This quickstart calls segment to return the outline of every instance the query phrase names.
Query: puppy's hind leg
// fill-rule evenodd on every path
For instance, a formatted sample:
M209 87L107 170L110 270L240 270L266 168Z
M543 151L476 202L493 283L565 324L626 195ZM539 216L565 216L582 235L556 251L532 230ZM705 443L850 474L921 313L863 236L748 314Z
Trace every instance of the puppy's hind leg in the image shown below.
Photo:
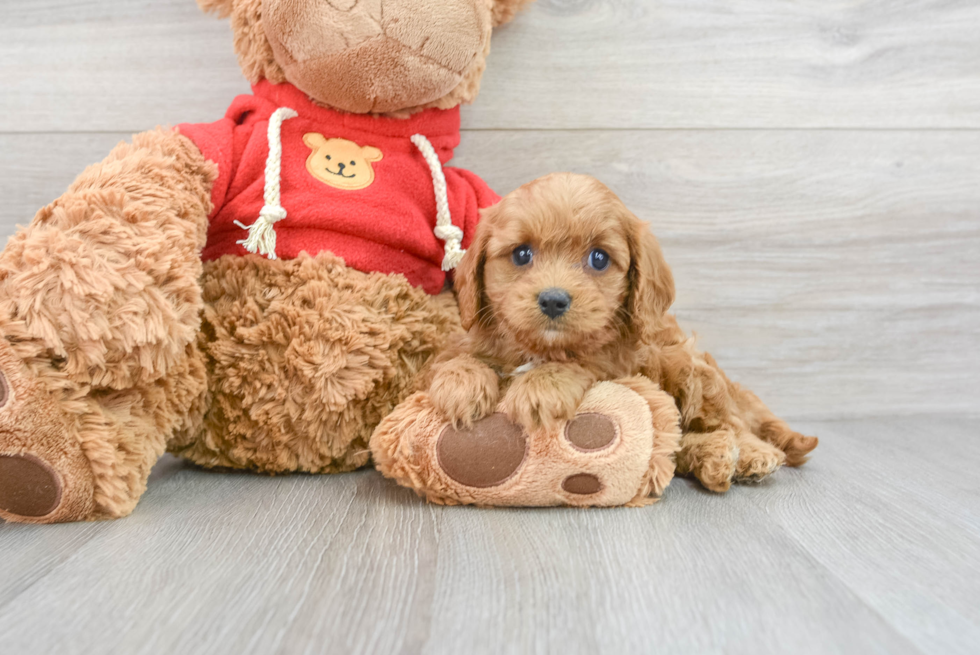
M786 422L774 415L762 401L752 392L736 384L732 384L732 393L737 403L739 414L749 430L763 441L773 445L785 454L785 463L789 466L799 466L807 461L809 453L815 449L819 442L818 438L804 435L791 429Z
M735 481L740 482L758 482L767 477L785 463L786 459L784 452L773 445L762 440L750 432L744 429L736 432L735 441L739 454L735 469Z

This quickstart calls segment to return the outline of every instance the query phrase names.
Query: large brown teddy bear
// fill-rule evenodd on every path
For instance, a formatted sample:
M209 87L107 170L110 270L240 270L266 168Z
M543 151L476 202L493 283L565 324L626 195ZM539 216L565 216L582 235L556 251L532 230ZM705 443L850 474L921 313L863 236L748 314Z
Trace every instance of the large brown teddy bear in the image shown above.
M480 209L498 199L475 175L445 166L459 140L459 105L476 97L492 32L529 0L197 0L203 9L230 16L241 65L255 92L235 100L224 120L142 133L84 172L63 195L12 237L0 259L0 517L12 521L45 523L122 517L135 508L154 462L167 450L206 466L276 471L334 472L354 469L369 462L368 440L376 424L410 393L414 377L449 333L460 329L455 300L443 290L446 276L468 243Z

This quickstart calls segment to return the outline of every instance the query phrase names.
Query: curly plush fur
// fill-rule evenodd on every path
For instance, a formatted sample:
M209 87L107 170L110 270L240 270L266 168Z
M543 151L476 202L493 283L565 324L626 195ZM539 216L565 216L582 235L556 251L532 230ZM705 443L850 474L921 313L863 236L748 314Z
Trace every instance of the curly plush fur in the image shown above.
M411 392L418 372L450 334L462 330L451 292L432 297L409 285L403 277L362 273L346 267L342 260L326 252L313 257L305 254L294 260L269 260L256 256L226 256L205 265L203 284L205 307L201 344L207 355L210 400L202 431L188 430L172 442L170 450L203 466L244 468L271 472L304 471L320 473L347 471L369 463L368 441L374 426Z
M710 355L699 352L666 312L674 298L674 280L654 236L609 189L591 177L556 173L526 185L487 210L457 275L457 288L463 324L470 332L438 357L425 379L435 406L450 420L468 425L492 411L502 394L506 414L519 425L549 429L573 416L584 395L597 380L613 380L632 387L641 395L656 386L639 382L646 378L658 383L678 402L685 434L678 460L680 472L694 474L709 490L726 491L732 480L758 480L784 463L800 465L818 441L801 435L774 416L754 394L729 381ZM568 293L567 311L552 318L540 306L541 293L557 289ZM609 266L600 270L590 265L590 254L597 248L608 254ZM529 263L520 264L513 255L519 249L532 252ZM665 463L659 467L666 483L674 469ZM529 363L534 367L515 377L506 377ZM498 385L497 372L504 374L506 382ZM655 410L655 397L647 393Z

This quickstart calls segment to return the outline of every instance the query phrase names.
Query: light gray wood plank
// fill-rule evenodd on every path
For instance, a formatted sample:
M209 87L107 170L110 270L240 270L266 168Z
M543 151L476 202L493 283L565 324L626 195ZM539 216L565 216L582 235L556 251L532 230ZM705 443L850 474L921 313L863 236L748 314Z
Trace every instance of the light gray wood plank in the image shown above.
M0 132L61 131L141 131L159 125L220 120L235 95L249 92L249 85L242 76L232 46L232 34L227 22L202 14L193 0L105 0L78 2L71 0L41 0L29 3L3 2L4 21L0 31L0 112Z
M58 525L42 530L23 530L9 527L0 519L0 566L2 570L0 577L0 612L20 594L46 576L56 571L75 553L93 539L101 535L102 530L95 524ZM148 481L150 485L156 485L175 473L182 465L178 460L168 457L156 466Z
M610 184L639 216L651 221L677 278L679 317L733 376L758 392L777 412L793 417L830 417L941 412L980 412L980 140L980 132L730 132L672 131L638 132L466 132L456 163L480 173L502 194L543 173L565 169L594 174ZM10 234L14 223L27 223L37 208L56 197L85 164L99 160L124 134L0 136L0 211L0 233ZM37 153L58 150L58 158L38 158Z
M206 473L188 467L151 488L132 518L99 525L100 535L0 611L0 639L12 652L199 653L268 653L649 652L651 648L683 653L723 652L730 653L913 653L918 651L779 529L749 498L713 496L684 483L673 487L662 504L639 510L487 510L431 507L370 471L350 475L265 477ZM41 532L45 527L2 526L3 531ZM780 478L785 494L806 481Z
M980 642L980 479L975 471L980 457L980 431L975 420L918 417L902 419L871 419L804 426L824 433L814 460L803 469L786 472L777 484L764 484L762 489L737 489L736 498L748 498L763 509L769 518L900 632L924 652L973 654ZM797 478L802 484L784 484L787 477Z
M436 636L428 652L491 652L483 646L505 635L523 646L514 652L703 653L791 652L795 653L912 652L911 645L884 632L878 617L853 604L831 573L818 567L762 513L681 482L660 506L639 512L523 512L508 516L489 513L475 516L487 525L474 539L470 516L446 512L446 525L440 532L449 543L440 547L441 578L435 622L452 630Z
M724 0L544 0L500 33L485 80L483 94L467 117L471 127L520 128L688 128L865 127L869 128L972 127L980 126L980 42L975 38L980 6L971 0L920 0L898 3L881 0L807 0L774 4L766 0L744 0L735 5Z
M742 0L736 9L723 0L540 0L516 21L498 31L480 99L464 116L470 128L624 128L757 127L980 128L980 6L972 0L920 0L898 3L881 0L806 0L775 5L768 0ZM138 131L158 124L217 120L236 94L247 89L233 54L228 26L199 12L192 0L105 0L95 1L39 0L28 3L7 1L0 36L0 132L106 130Z
M690 481L675 480L662 504L641 510L488 510L430 507L371 472L329 477L213 474L163 461L170 474L156 481L132 517L116 522L55 528L92 537L73 555L0 608L0 637L13 652L227 653L276 652L605 652L848 653L879 652L970 653L980 632L980 523L977 512L980 483L969 474L978 457L975 420L914 416L906 419L811 423L803 426L824 438L812 461L803 469L782 471L765 484L736 488L726 496L707 494ZM52 527L0 525L0 542L12 553L12 538L50 535ZM33 566L25 556L15 566Z

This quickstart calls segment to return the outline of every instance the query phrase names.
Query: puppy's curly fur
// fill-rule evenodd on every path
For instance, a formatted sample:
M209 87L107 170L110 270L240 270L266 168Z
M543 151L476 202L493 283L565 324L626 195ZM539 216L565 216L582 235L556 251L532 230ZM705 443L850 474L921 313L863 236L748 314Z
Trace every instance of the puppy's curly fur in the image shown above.
M491 412L502 396L508 417L529 429L548 429L572 417L586 390L598 380L615 380L642 391L654 388L639 375L657 383L675 398L682 415L683 438L677 458L678 472L694 474L709 490L725 492L733 480L759 480L783 464L801 465L818 440L793 431L751 392L728 380L710 354L699 352L667 311L675 298L674 281L654 234L607 187L591 177L563 173L550 175L525 185L485 212L470 249L456 272L456 288L463 326L469 331L435 360L420 382L451 421L467 425ZM547 289L569 299L562 313L549 317L540 298Z

